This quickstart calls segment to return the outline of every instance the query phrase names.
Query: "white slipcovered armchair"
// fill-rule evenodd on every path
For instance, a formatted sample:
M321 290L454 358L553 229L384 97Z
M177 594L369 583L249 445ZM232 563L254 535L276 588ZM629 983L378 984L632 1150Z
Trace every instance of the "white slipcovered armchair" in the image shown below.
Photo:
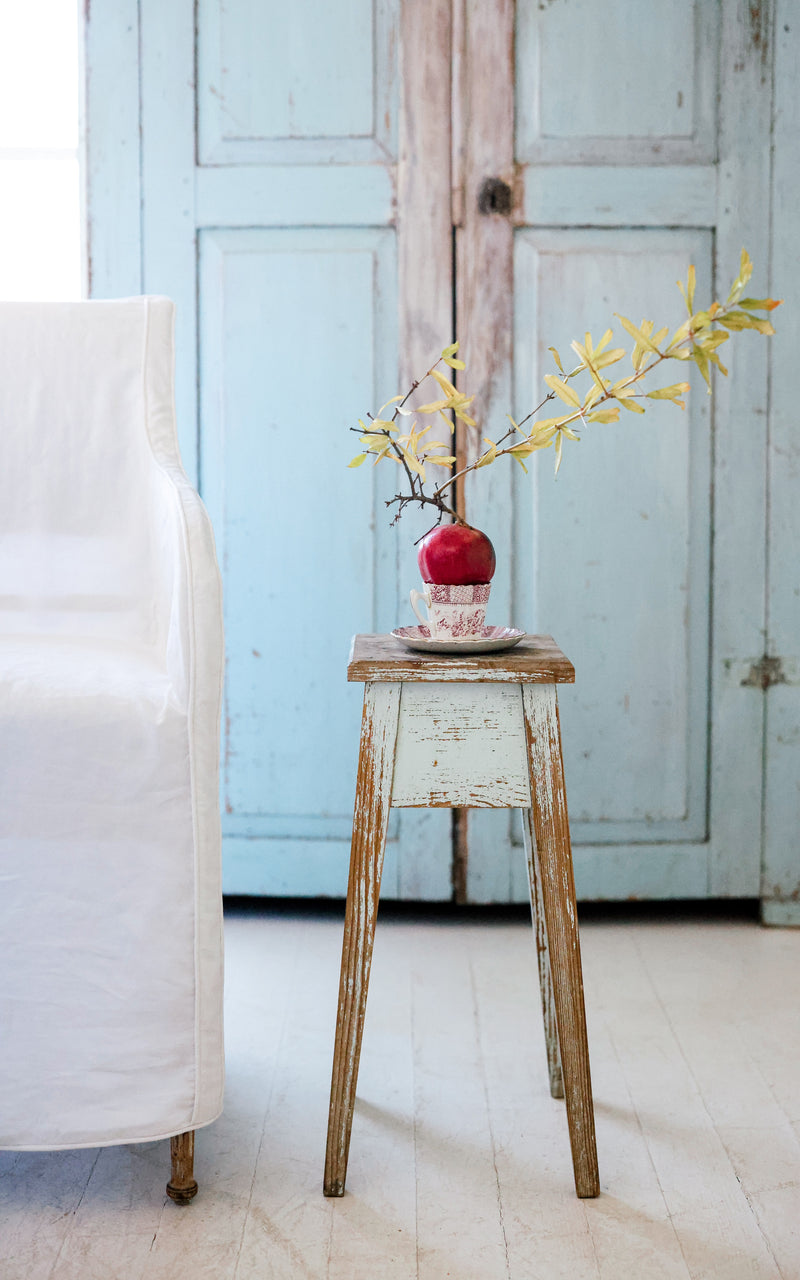
M218 787L218 738L223 658L220 584L210 523L180 464L173 403L173 304L165 298L144 297L104 302L0 305L0 1105L0 1149L54 1149L173 1138L171 1195L185 1201L197 1190L192 1176L193 1130L214 1120L222 1106L222 929Z

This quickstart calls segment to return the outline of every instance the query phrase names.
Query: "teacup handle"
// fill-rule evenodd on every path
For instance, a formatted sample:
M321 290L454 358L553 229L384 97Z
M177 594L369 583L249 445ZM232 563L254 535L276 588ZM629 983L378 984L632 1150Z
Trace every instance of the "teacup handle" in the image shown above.
M418 606L419 601L423 601L429 609L432 602L430 593L427 589L422 592L415 589L411 589L410 594L410 602L414 612L421 624L429 628L430 626L430 618L422 614Z

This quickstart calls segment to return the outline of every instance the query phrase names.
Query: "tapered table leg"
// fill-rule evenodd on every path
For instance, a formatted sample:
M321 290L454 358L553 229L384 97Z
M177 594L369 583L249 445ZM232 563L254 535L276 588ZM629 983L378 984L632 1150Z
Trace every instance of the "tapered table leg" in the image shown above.
M538 865L531 810L522 810L523 833L529 880L532 920L536 949L546 1047L547 1061L551 1096L561 1100L564 1096L563 1078L552 984L547 930L541 893L541 875Z
M554 685L523 686L523 704L530 770L533 830L541 878L541 891L547 935L576 1190L578 1197L587 1198L599 1195L599 1181L577 914L556 692Z
M401 686L397 683L366 683L365 690L341 968L323 1193L330 1197L344 1194L361 1046L390 803Z
M189 1203L197 1193L198 1185L193 1176L194 1150L194 1130L171 1137L171 1178L166 1187L167 1194L175 1203L183 1205Z

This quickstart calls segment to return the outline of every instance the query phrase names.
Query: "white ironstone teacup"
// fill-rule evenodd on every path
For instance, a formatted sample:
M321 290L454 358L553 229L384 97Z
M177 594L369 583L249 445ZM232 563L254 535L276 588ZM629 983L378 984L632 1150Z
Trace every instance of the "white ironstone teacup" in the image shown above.
M428 628L431 638L443 640L477 639L482 636L490 590L490 582L473 584L443 584L425 583L424 591L411 590L410 599L413 610L422 625ZM420 610L420 603L425 603L428 611L427 618Z

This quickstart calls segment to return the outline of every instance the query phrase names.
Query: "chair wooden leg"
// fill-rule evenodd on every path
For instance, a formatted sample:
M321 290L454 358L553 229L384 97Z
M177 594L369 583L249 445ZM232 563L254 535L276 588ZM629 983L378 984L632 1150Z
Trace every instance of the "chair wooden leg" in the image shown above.
M167 1194L175 1203L183 1205L190 1203L198 1191L198 1185L193 1176L194 1152L194 1130L171 1137L171 1178L166 1187Z
M578 1197L591 1198L600 1193L578 926L559 723L555 685L526 685L522 691L531 783L533 831L541 876L541 889L548 944L576 1190Z
M563 1076L558 1037L547 934L547 930L541 893L541 874L539 868L530 810L522 810L523 832L529 879L532 921L535 939L546 1047L549 1080L551 1096L562 1100L564 1096Z
M344 1194L361 1046L390 803L401 686L397 683L367 683L365 689L341 967L323 1192L327 1196L340 1196Z

